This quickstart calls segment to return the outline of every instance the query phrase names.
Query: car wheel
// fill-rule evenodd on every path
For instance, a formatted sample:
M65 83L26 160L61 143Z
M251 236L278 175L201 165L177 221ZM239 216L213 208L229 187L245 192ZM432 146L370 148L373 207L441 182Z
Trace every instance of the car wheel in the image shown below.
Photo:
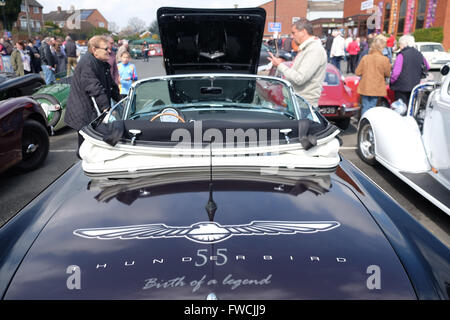
M41 165L46 158L48 154L49 150L49 139L48 134L46 128L42 124L37 121L29 119L25 121L22 132L22 161L15 167L21 171L30 171L35 169Z
M372 126L371 128L370 122L364 119L359 127L358 134L358 144L357 146L358 154L363 161L370 165L375 165L376 161L375 156L375 141Z
M53 96L48 94L37 94L32 97L38 102L39 102L46 113L49 126L55 127L61 118L62 113L62 109L55 111L46 111L49 109L45 106L48 106L58 104L59 106L60 102Z
M340 119L335 121L337 126L341 129L344 130L345 130L349 127L350 123L350 118L346 118L344 119Z

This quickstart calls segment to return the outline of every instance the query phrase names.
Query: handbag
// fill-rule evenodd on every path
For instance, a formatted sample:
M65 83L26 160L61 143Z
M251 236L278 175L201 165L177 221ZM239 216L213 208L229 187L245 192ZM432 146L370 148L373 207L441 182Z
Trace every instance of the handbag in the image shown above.
M428 70L426 64L423 62L422 61L421 68L421 79L423 79L427 77L428 77Z

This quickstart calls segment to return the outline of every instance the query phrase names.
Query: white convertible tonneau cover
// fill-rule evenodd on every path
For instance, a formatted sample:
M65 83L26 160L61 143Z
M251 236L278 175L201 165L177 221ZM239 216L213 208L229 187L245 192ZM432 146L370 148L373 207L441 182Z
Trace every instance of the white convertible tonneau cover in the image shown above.
M97 138L93 137L84 131L79 131L85 139L80 149L80 155L83 161L82 166L86 174L90 176L100 176L104 175L118 177L131 177L144 174L150 171L173 168L194 168L209 167L212 163L214 167L259 167L262 173L276 173L277 168L302 169L316 171L334 169L340 161L339 153L339 141L335 138L340 131L336 129L327 136L317 140L314 146L305 149L300 142L296 142L265 146L221 148L215 147L213 142L212 146L187 148L179 145L173 147L125 143L119 142L113 146Z

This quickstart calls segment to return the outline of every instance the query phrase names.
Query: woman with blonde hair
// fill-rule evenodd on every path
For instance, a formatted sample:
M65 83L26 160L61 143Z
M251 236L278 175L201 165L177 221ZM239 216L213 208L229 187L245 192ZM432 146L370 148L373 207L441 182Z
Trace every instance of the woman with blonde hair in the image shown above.
M364 56L361 60L355 72L355 74L361 77L359 85L357 90L361 97L362 103L362 108L361 115L365 112L376 105L379 97L386 96L387 92L386 87L386 78L390 76L391 66L388 58L383 55L382 52L386 45L386 38L381 35L377 35L373 40L370 46L369 54Z

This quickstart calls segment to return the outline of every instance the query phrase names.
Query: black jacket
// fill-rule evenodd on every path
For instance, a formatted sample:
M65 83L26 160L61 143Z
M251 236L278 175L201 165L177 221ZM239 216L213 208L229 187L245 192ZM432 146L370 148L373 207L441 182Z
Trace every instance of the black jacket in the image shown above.
M50 49L50 47L47 43L43 42L40 48L40 53L41 65L47 65L55 68L56 62L52 53Z
M113 80L110 71L110 65L106 62L97 59L90 53L86 53L78 64L73 77L70 91L67 103L66 111L64 120L66 124L74 129L79 130L97 118L97 114L93 103L90 97L94 97L101 112L110 107L111 98L117 101L120 100L119 88Z
M325 49L328 51L332 50L331 49L334 38L332 35L328 35L326 40Z
M39 54L39 50L36 47L32 46L27 46L26 49L28 52L30 56L30 62L31 68L33 73L39 73L41 70L41 59L35 56L38 54Z
M65 50L67 57L69 57L76 58L77 56L77 51L76 53L77 48L75 42L71 40L68 40L65 45Z
M405 47L401 52L403 59L402 70L398 78L394 83L390 85L390 88L395 91L410 92L414 87L420 83L422 71L422 65L424 58L422 54L416 49L412 47Z

